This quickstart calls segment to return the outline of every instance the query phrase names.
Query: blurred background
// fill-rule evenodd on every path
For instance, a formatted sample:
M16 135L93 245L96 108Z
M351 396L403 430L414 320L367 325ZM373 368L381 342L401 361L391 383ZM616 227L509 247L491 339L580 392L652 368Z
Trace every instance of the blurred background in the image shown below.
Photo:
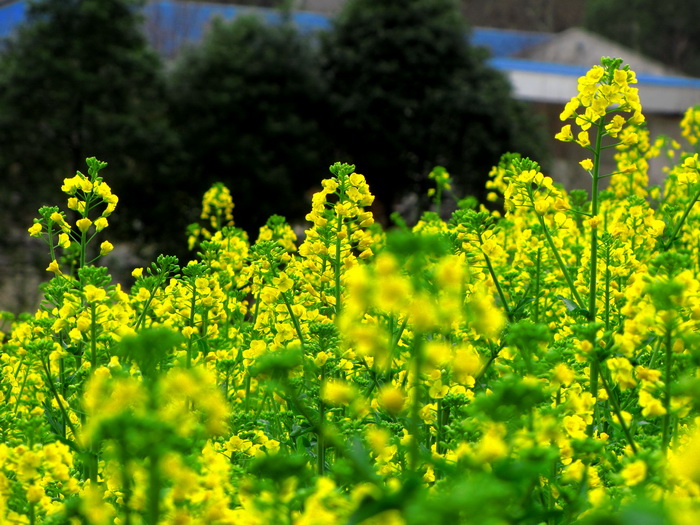
M79 170L86 173L85 157L94 156L110 164L102 173L121 201L104 234L116 247L108 262L116 279L128 284L131 270L166 252L188 260L186 228L198 219L202 194L215 182L222 181L234 195L234 222L255 240L259 228L271 214L283 215L302 232L312 196L334 161L354 163L376 195L375 216L388 227L392 211L400 211L410 226L430 205L425 196L430 170L443 165L454 178L453 203L469 195L483 200L487 174L504 152L518 152L539 161L546 173L569 188L587 187L578 163L583 153L574 146L553 142L563 104L576 94L576 80L604 55L623 57L638 74L640 94L652 134L680 135L676 128L684 109L700 102L700 25L700 3L672 0L663 3L646 0L496 0L326 0L209 2L165 0L0 0L0 198L0 309L21 312L36 307L38 283L47 279L48 248L26 234L41 205L65 205L60 182ZM655 167L652 181L661 182L661 169Z

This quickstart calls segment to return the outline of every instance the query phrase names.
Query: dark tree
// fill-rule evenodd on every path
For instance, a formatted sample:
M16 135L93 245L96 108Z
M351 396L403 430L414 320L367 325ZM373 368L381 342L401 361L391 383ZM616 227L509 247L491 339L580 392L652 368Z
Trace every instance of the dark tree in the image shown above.
M700 76L700 6L700 2L683 0L669 0L662 2L650 0L589 0L586 4L585 24L587 28L672 67L691 75Z
M371 187L386 207L390 207L401 193L418 188L435 165L444 165L456 179L463 191L479 194L489 170L505 151L518 151L525 155L540 156L540 124L526 113L525 107L512 99L510 86L505 76L488 66L485 55L468 44L468 27L461 15L457 2L450 0L350 0L322 42L323 71L334 110L334 119L329 127L339 148L345 151L349 160L367 177Z
M322 94L318 79L317 59L309 42L289 23L271 26L254 17L240 17L230 22L215 20L201 44L184 52L174 67L169 90L173 122L183 142L184 164L189 177L183 183L197 199L213 182L222 181L230 188L235 203L234 218L237 225L253 233L273 214L284 215L290 220L303 218L310 208L310 201L305 195L312 186L319 185L333 159L328 154L318 123L319 116L323 113Z
M63 197L59 188L63 178L86 169L85 158L93 156L110 164L105 176L121 199L120 210L114 216L115 226L121 225L122 234L134 237L134 226L154 218L143 215L144 210L155 209L163 194L162 160L173 150L173 141L165 120L164 89L160 59L147 45L142 29L141 9L144 0L37 0L29 2L26 22L1 51L0 62L0 167L5 183L3 206L33 216L40 204L57 204Z
M469 22L475 26L480 26L529 31L559 32L572 27L582 25L586 0L568 0L564 3L560 0L501 0L495 1L471 0L461 0L462 12Z

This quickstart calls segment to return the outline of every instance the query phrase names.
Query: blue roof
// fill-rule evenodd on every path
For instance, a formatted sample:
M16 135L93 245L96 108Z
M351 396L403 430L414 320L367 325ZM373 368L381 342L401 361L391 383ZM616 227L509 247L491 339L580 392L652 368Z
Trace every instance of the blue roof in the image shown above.
M502 71L523 71L578 77L585 75L590 68L578 65L563 64L505 57L494 57L489 60L491 66ZM656 85L681 88L700 89L700 79L688 77L666 76L638 73L636 77L639 83L650 85Z
M209 3L168 0L149 1L144 9L147 35L153 46L165 55L170 56L183 44L201 40L210 20L217 15L228 20L244 14L256 14L269 23L279 23L282 15L276 10ZM491 54L490 64L497 69L504 71L527 71L578 77L586 73L587 67L536 61L514 58L523 50L551 39L553 34L484 28L473 28L470 41L474 45L487 48ZM0 38L10 36L15 28L26 18L26 0L18 0L0 6ZM331 18L322 14L298 11L291 14L292 22L304 33L330 29ZM700 79L679 77L637 74L640 83L683 88L700 89Z
M10 35L16 26L17 26L25 19L25 1L18 1L0 7L0 38L4 38Z
M504 57L513 56L528 48L550 40L554 35L550 33L519 31L485 28L474 28L471 37L470 41L472 45L483 47L488 49L493 57Z
M280 13L276 10L228 5L204 2L194 2L167 0L157 0L148 2L144 10L149 38L158 50L168 55L185 42L197 42L201 39L209 21L216 16L229 20L243 14L256 14L269 23L278 23L281 18ZM552 34L518 31L509 31L481 28L474 28L471 35L472 44L487 48L494 57L512 56L525 48L539 43L551 38ZM10 36L13 29L25 19L26 0L18 0L0 8L0 38ZM331 17L322 14L300 11L292 12L292 22L304 33L330 29L331 25Z
M149 1L144 10L146 21L147 36L157 50L167 56L171 56L179 47L186 43L200 41L210 21L217 16L225 20L230 20L238 16L249 14L255 15L263 19L266 23L275 24L280 23L282 16L277 10L198 2L179 2L171 0ZM331 28L331 21L329 17L315 13L299 11L291 13L291 20L303 34Z

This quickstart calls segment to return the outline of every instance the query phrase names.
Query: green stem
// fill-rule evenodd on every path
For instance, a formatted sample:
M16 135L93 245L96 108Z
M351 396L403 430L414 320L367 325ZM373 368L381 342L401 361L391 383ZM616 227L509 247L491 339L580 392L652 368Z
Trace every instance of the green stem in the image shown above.
M408 317L409 316L405 316L395 335L392 328L392 338L390 347L388 353L388 381L391 382L393 377L393 359L394 353L401 339L403 333L407 325ZM392 317L392 327L393 325L393 315Z
M667 251L676 240L683 225L695 203L697 202L700 197L700 190L698 190L691 201L688 205L684 211L684 213L674 229L674 230L667 242L662 245L662 251Z
M672 341L672 332L670 327L667 327L665 341L664 385L665 383L663 404L665 411L662 423L662 451L665 453L670 442L671 401L671 379L673 354Z
M598 225L591 226L589 295L588 302L588 317L590 323L595 323L597 316L597 274L598 240ZM597 130L592 172L591 213L593 220L597 220L599 209L600 156L602 140L604 133L604 116L597 121ZM596 348L596 330L590 330L590 342L592 346L592 353L590 359L590 393L596 399L598 394L599 363ZM594 407L594 418L597 413L597 403Z
M134 331L138 332L140 328L142 323L145 321L145 317L155 296L156 292L159 287L161 283L157 282L153 287L149 294L149 296L134 326Z
M543 217L538 215L539 222L544 231L547 242L554 255L558 265L577 304L579 308L583 308L584 303L577 290L572 280L568 270L560 255L549 230L544 221Z
M78 436L77 430L72 423L64 406L60 396L57 390L51 374L48 362L43 359L40 360L46 376L46 382L57 403L63 419L71 431L74 439Z
M85 265L87 244L86 237L86 233L81 231L80 244L79 269L80 268L81 268Z
M96 305L92 302L90 306L91 310L91 325L90 334L91 356L91 371L93 374L97 366L97 320Z
M635 454L639 451L637 448L630 431L625 421L618 401L607 381L604 374L600 373L601 382L612 404L615 413L622 428L628 443Z
M306 346L305 338L304 338L300 323L297 317L294 313L292 309L291 304L287 295L285 291L281 295L283 299L285 305L289 314L298 337L303 348Z
M539 313L540 291L541 260L541 248L538 248L537 253L536 263L535 282L535 294L534 317L534 321L536 324L539 323Z
M129 465L128 450L125 440L121 439L119 443L120 460L122 464L121 475L123 499L122 506L124 514L124 525L131 525L132 521L131 516L131 508L130 508L132 492L131 482L128 469Z
M319 430L317 434L317 471L319 476L323 476L325 472L325 444L323 432L323 424L325 420L325 404L319 396L318 406L319 420ZM321 385L323 385L325 378L325 367L322 367L321 376Z
M19 405L27 383L30 370L29 365L27 365L25 372L24 378L16 399L15 406L13 412L14 415L16 415L19 408Z
M422 334L417 331L414 335L412 349L414 369L414 374L412 386L412 402L410 420L411 434L409 467L411 471L416 471L418 467L419 453L419 445L421 441L421 430L420 407L422 397L421 392L421 372L423 364L422 338Z
M335 317L337 318L341 310L341 282L340 284L341 276L341 240L339 235L342 230L343 222L342 217L338 216L337 230L335 242L335 248L336 252L335 254L334 269L335 291Z
M513 322L512 312L509 307L503 291L496 274L492 264L488 255L482 251L483 255L489 271L491 277L495 285L500 299L505 311L507 317L509 322ZM483 242L481 234L478 235L479 239L480 245L483 245Z
M194 328L195 324L195 311L197 295L196 285L193 279L192 286L192 295L190 309L189 327ZM192 358L193 334L190 334L187 344L186 367L187 369L191 368Z
M159 462L160 458L158 453L155 449L150 455L149 476L147 522L151 525L157 525L159 520L160 510L160 502L161 482Z
M594 152L594 164L592 172L591 211L592 218L596 219L599 212L599 191L600 169L600 155L604 126L604 120L602 116L597 123L596 143ZM590 322L595 322L596 318L597 271L597 266L598 230L597 225L591 228L590 261L589 315Z
M48 230L47 234L48 236L47 238L50 251L50 255L51 261L56 260L55 249L53 238L53 226L54 222L49 219L49 225L47 229Z

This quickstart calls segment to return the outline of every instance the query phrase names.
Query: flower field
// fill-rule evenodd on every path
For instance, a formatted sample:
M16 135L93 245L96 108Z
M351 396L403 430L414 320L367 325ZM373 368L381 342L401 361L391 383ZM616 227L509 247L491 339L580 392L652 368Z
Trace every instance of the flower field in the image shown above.
M591 190L566 192L532 160L508 153L489 175L489 199L504 205L488 207L465 200L448 221L429 211L415 227L384 230L373 221L371 184L351 166L337 163L313 198L306 235L300 240L282 217L271 217L254 242L234 226L232 194L220 183L204 194L201 225L191 226L189 243L197 257L188 262L161 255L150 267L134 269L130 290L114 284L106 268L94 264L114 248L105 236L118 200L103 177L104 162L88 158L88 172L64 180L67 207L43 207L28 234L47 242L49 280L37 313L3 317L1 366L0 523L74 524L443 524L700 523L700 376L700 208L700 159L694 150L700 135L700 108L690 108L680 126L688 147L663 139L650 143L632 71L621 67L621 59L604 59L579 80L579 91L563 110L559 139L581 149L581 168L591 176ZM664 154L672 161L663 187L648 187L648 160ZM437 210L451 180L444 168L434 169L432 194ZM616 173L600 173L601 159L615 156Z

